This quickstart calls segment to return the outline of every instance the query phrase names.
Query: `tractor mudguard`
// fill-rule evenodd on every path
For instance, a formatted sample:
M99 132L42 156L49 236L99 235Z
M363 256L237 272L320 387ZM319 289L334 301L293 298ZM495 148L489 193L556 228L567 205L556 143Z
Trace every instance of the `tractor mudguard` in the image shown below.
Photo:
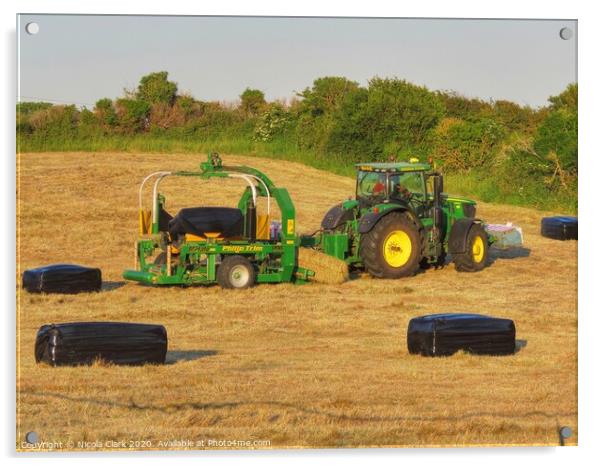
M362 216L359 221L358 230L359 233L362 234L368 233L376 224L382 217L392 212L403 211L401 212L408 210L404 207L397 207L389 209L377 213L373 212L370 212Z
M452 226L448 242L448 252L451 254L461 254L466 252L468 235L473 224L482 222L480 220L473 218L462 218L457 220L456 220Z
M347 221L353 219L354 214L352 209L345 209L342 203L336 205L327 211L321 223L322 229L327 230L332 230L343 224Z

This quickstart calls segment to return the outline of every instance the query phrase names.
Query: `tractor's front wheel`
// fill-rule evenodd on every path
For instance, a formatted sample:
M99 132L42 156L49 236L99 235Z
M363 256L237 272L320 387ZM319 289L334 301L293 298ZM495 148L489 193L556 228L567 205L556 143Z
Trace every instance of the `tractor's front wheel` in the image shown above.
M255 271L250 261L245 257L238 255L226 256L222 261L217 270L217 282L222 288L229 289L243 289L253 286L255 282Z
M486 265L488 258L489 247L487 234L483 226L475 222L469 230L465 252L460 254L452 254L452 259L454 263L456 270L462 272L474 272L481 271Z
M365 268L373 277L394 279L414 275L418 269L421 256L421 247L420 234L414 223L404 214L400 212L393 212L380 219L370 231L362 236L360 246L360 254Z

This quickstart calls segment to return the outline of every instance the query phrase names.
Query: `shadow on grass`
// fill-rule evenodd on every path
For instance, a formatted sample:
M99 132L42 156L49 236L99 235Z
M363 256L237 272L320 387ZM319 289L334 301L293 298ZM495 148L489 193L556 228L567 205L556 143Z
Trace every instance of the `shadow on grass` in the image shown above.
M349 270L349 276L348 281L352 281L364 278L375 278L371 277L369 272L363 269L359 268L351 267ZM441 268L444 266L437 266L433 265L431 266L422 266L416 270L415 275L419 275L425 273L427 269L433 268L433 269L437 268ZM385 278L380 278L377 280L398 280L400 279L393 278L389 279Z
M527 346L527 340L517 339L515 341L515 349L514 354L518 353L519 352L524 348Z
M170 365L175 364L179 362L191 361L200 359L206 357L215 355L219 352L215 350L183 350L181 351L169 351L167 352L165 364Z
M521 247L512 248L508 249L500 249L493 247L490 250L490 257L494 263L498 259L513 259L520 258L529 257L531 250L527 248Z
M324 417L335 420L366 422L395 422L412 421L421 422L430 421L434 422L463 420L473 418L494 416L499 418L514 419L523 419L529 417L539 417L555 419L559 417L577 416L577 411L557 412L549 412L536 410L519 413L486 411L487 410L468 412L456 415L420 415L398 416L365 415L349 414L326 409L315 408L296 403L273 400L254 400L211 402L189 402L165 404L161 405L138 403L133 400L128 402L105 399L98 399L87 397L80 397L53 392L39 392L32 390L20 390L20 394L57 399L74 403L84 403L98 406L125 409L130 409L136 411L152 411L164 413L175 413L185 410L195 410L206 411L239 408L249 406L266 406L276 409L286 410L293 409L306 414Z
M529 257L531 252L530 248L518 247L507 249L499 249L493 246L489 251L489 257L487 262L487 266L491 266L499 259L503 260ZM416 272L416 276L426 272L426 270L432 269L436 270L451 266L453 267L453 262L452 257L449 253L439 264L431 264L421 263L420 267ZM349 274L349 281L358 280L365 276L367 272L360 268L350 267Z
M102 284L101 290L102 292L111 291L118 289L126 285L126 281L103 281Z

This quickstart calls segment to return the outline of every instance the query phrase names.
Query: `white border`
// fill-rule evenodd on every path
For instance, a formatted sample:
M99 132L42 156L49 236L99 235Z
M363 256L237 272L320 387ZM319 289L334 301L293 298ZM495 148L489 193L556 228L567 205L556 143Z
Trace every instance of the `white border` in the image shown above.
M537 2L514 0L491 2L465 0L418 2L388 2L384 0L331 2L317 0L291 1L233 1L207 2L150 0L126 3L122 0L102 0L94 3L62 0L46 1L23 0L0 2L3 45L3 109L0 126L5 149L2 159L4 213L11 225L1 230L3 251L7 251L0 274L0 283L2 287L4 324L3 345L5 378L2 387L2 400L6 408L1 430L2 450L10 463L15 460L15 432L14 413L15 389L15 337L14 333L15 277L14 231L15 225L15 135L14 131L16 83L16 38L15 33L16 13L161 14L318 16L470 17L477 18L558 18L579 20L579 69L580 113L579 117L580 175L579 325L579 448L444 449L368 450L317 450L258 452L211 452L171 453L156 456L145 454L75 455L45 454L45 461L55 464L85 459L91 464L96 464L109 458L162 465L166 462L229 462L243 460L252 464L305 464L309 461L318 464L365 464L368 460L391 465L403 462L459 464L518 464L540 462L565 465L570 461L589 462L594 456L602 432L597 417L600 412L600 364L596 357L599 352L601 303L596 290L602 268L602 260L599 243L602 232L599 209L602 198L599 192L602 154L599 123L602 106L600 91L602 81L600 74L600 16L596 14L595 2L573 0ZM31 459L28 455L18 455L27 461Z

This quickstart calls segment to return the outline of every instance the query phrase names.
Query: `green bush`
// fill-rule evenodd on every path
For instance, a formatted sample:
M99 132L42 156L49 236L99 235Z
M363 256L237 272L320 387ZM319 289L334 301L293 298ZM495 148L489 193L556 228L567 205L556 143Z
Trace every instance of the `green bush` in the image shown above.
M16 109L17 117L25 117L30 115L35 112L41 110L45 110L50 108L54 105L52 103L44 102L20 102L16 104Z
M255 89L246 88L240 96L240 109L246 113L252 115L256 115L266 106L265 96L263 92L259 90Z
M30 122L30 116L34 113L41 110L48 110L54 105L46 102L21 102L16 104L16 130L18 135L26 135L31 134L35 131Z
M510 148L509 156L503 168L503 177L511 182L521 186L524 191L533 187L538 187L538 196L554 193L558 193L570 199L574 199L574 204L576 209L578 157L578 120L577 87L571 84L561 95L549 98L551 104L543 120L536 129L532 142L523 142ZM535 196L531 188L531 197Z
M76 134L79 113L73 105L63 106L65 105L57 105L33 112L30 117L29 121L36 136L45 139L51 139L64 140L72 137Z
M254 140L264 142L273 140L275 136L282 135L289 125L291 120L288 112L279 104L273 104L261 114L255 126L254 133Z
M302 92L297 95L302 98L300 105L300 112L303 114L308 114L315 117L326 114L332 114L337 110L347 94L358 89L358 83L349 80L343 77L323 77L314 80L312 88L307 88Z
M76 132L77 137L82 138L92 138L101 137L107 133L106 129L98 124L98 118L96 114L84 107L80 112L79 110Z
M142 131L148 128L149 124L148 118L151 110L151 105L147 102L142 100L123 98L116 100L116 112L117 114L119 127L126 133L132 133Z
M499 100L494 102L492 108L491 117L508 130L513 131L521 131L531 133L537 125L539 119L536 111L527 106L526 107L522 107L516 103L504 100Z
M557 110L561 108L577 111L578 107L578 87L576 83L568 85L566 89L558 95L549 97L550 107L551 110Z
M212 150L253 154L298 161L346 175L353 173L353 162L433 157L442 164L451 188L461 194L474 195L484 200L550 207L559 206L575 212L577 206L578 141L577 136L578 91L576 84L568 86L561 94L549 98L549 105L536 110L504 100L487 102L448 92L433 92L400 79L373 78L365 87L343 77L320 77L288 104L267 102L261 90L247 88L241 93L239 106L195 100L191 95L177 95L177 84L169 81L167 71L143 76L137 89L116 100L100 99L92 111L40 102L18 103L16 125L19 150L131 150L160 152L177 151L204 152Z
M504 139L506 132L502 125L491 119L483 118L472 120L465 120L449 118L443 120L433 133L433 154L434 158L441 161L446 168L463 172L487 167L492 165L498 152L500 146Z
M118 119L116 111L112 100L108 98L104 98L97 101L94 108L94 112L96 116L103 126L108 127L115 127L118 123Z
M337 113L349 95L359 90L358 84L343 77L325 77L314 80L312 88L307 88L297 96L301 98L293 117L297 120L296 135L297 147L304 150L310 149L322 153L329 150L329 140L336 123Z
M534 141L533 146L536 152L546 157L550 157L552 153L556 153L561 169L576 174L578 161L578 118L577 113L566 109L560 109L550 113L538 129Z
M391 155L396 156L401 152L410 151L422 145L430 131L444 114L444 108L439 98L424 87L417 86L402 80L374 78L370 81L367 89L360 88L347 93L334 117L333 129L328 144L328 149L336 153L349 153L356 159L378 160Z
M164 103L172 106L175 101L177 92L177 84L168 80L168 71L151 73L141 78L137 89L136 98L149 104Z
M436 94L442 103L445 109L445 115L449 118L463 118L465 119L476 118L493 113L492 112L492 108L490 104L480 99L472 98L468 98L452 91L443 92L439 91Z
M176 103L180 108L184 115L185 119L188 123L191 119L198 118L202 114L203 108L203 102L197 101L193 97L186 95L180 95L182 96L177 96Z
M345 95L336 113L332 118L329 125L323 124L323 130L329 132L322 135L324 142L324 150L331 153L345 154L346 158L353 162L363 159L369 161L377 160L383 153L383 142L377 140L377 134L369 117L367 109L369 98L369 90L364 88L356 88Z

